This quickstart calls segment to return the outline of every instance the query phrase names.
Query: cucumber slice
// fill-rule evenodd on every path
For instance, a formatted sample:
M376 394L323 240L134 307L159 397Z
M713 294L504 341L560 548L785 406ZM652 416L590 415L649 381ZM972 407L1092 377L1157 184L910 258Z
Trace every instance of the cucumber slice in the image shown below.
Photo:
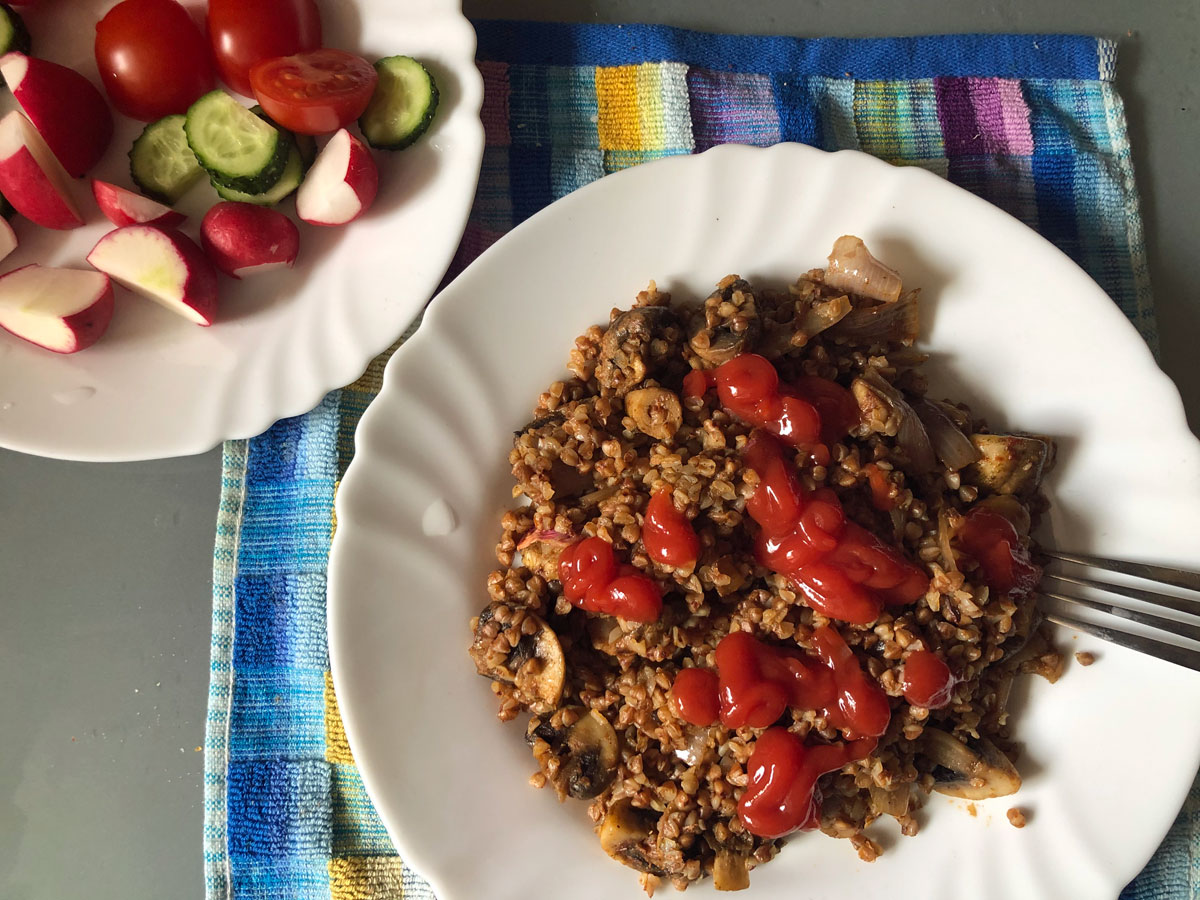
M246 193L258 193L267 189L278 181L288 159L290 143L280 131L256 115L224 91L216 90L204 95L194 102L187 112L185 126L188 143L201 166L208 171L213 180L227 187Z
M284 128L268 116L259 104L250 108L253 113L276 128L290 139L299 152L305 173L310 168L317 155L317 142L313 135L297 134Z
M244 202L265 206L273 206L295 191L302 181L305 169L299 150L294 146L290 152L284 169L277 183L262 193L248 193L235 190L221 184L215 180L211 182L218 195L225 200Z
M6 4L0 3L0 55L13 51L17 51L28 54L31 46L30 35L21 16ZM4 80L0 78L0 85Z
M409 146L427 130L435 114L438 103L439 93L433 77L421 63L407 56L393 56L378 60L374 65L378 75L378 81L372 97L359 122L360 128L368 143L374 148L398 150Z
M129 151L131 177L142 192L156 200L172 206L204 173L188 145L184 129L185 118L181 113L166 117L146 126Z

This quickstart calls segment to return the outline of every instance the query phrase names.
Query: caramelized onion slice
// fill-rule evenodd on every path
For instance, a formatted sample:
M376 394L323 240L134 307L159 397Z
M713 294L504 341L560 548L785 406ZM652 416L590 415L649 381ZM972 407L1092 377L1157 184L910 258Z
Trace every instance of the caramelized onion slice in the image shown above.
M905 293L896 302L855 309L829 330L830 335L845 342L868 345L898 343L909 347L916 339L919 332L919 311L918 304L919 290L915 289Z
M838 290L844 290L862 297L893 303L901 296L902 280L898 273L875 258L859 237L845 234L836 240L829 256L824 283Z
M851 388L862 408L865 398L872 396L886 404L896 422L895 434L897 441L908 457L913 471L920 473L930 472L937 466L932 444L923 424L899 390L889 383L874 368L868 367L860 378L856 378Z
M913 401L911 406L924 426L935 454L950 471L957 471L980 459L980 453L973 442L963 432L940 404L921 398Z

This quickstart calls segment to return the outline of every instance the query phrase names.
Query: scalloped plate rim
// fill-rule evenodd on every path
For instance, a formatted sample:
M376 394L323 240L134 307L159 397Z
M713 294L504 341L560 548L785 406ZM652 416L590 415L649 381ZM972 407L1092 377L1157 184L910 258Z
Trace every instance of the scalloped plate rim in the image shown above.
M517 227L496 242L434 300L416 334L396 354L385 369L382 392L365 413L356 432L357 454L345 475L336 502L339 525L330 554L328 616L331 670L337 687L348 738L356 754L369 794L378 800L384 821L402 853L406 853L405 829L413 826L412 811L398 811L395 818L389 815L395 803L384 791L387 764L379 757L369 722L361 717L358 701L364 688L347 673L357 636L344 631L344 619L360 601L349 588L357 578L342 566L352 542L378 539L378 535L356 535L359 504L375 469L385 476L405 467L379 446L395 419L388 419L405 404L409 361L417 363L420 350L454 343L449 315L472 302L466 293L474 279L495 266L522 236L545 220L567 221L576 210L587 209L595 193L614 191L627 179L648 180L647 170L689 166L699 174L710 161L735 157L768 158L770 154L795 154L797 164L820 157L844 159L851 168L861 166L884 178L924 182L923 190L952 194L971 209L972 216L991 220L994 226L1036 242L1071 281L1099 304L1088 312L1107 319L1106 326L1123 335L1124 364L1136 366L1139 378L1154 386L1155 405L1164 416L1163 431L1192 462L1200 458L1200 444L1188 429L1178 389L1155 363L1150 352L1130 322L1078 266L1046 240L992 204L919 168L899 168L857 151L828 153L801 145L777 145L767 148L723 145L692 156L666 158L609 175L570 194ZM1186 784L1175 799L1158 806L1152 843L1142 840L1152 851L1167 831L1186 792ZM1122 879L1108 881L1113 897L1141 867L1149 853L1139 860L1128 859L1122 867ZM434 865L427 876L437 889L452 875ZM1200 762L1200 749L1192 749L1192 772ZM421 872L423 862L418 858L413 867Z
M358 0L358 14L369 17L374 6L393 31L403 22L410 47L437 45L434 63L447 74L455 100L418 150L433 178L419 200L436 197L440 226L427 230L419 276L406 282L377 281L343 304L345 312L329 318L317 294L332 277L329 259L311 263L316 285L296 302L277 279L292 273L271 273L247 282L272 291L276 299L260 318L242 318L226 296L225 315L202 336L190 325L119 288L112 331L137 319L133 331L140 345L97 358L111 335L77 357L50 355L0 331L0 375L15 373L19 388L0 389L0 447L34 456L84 462L126 462L195 455L216 448L223 440L248 439L267 430L276 421L312 410L326 394L355 380L419 313L444 276L466 226L483 155L482 78L474 62L476 37L457 0L424 0L405 11L385 0ZM95 209L87 185L93 176L124 184L128 178L120 129L141 128L118 114L118 134L98 168L74 186L88 213L88 232L112 228ZM401 183L411 156L375 151L385 180L390 173L400 195L412 189ZM310 241L336 254L343 237L326 235L343 230L304 226L301 239L301 264ZM198 209L182 228L194 238L209 192L206 186L188 194L179 205ZM53 249L50 264L86 267L77 239L68 253ZM97 83L94 58L54 58L73 66ZM80 426L71 423L71 408L85 402L98 405ZM239 301L251 290L221 277L223 293L236 292ZM43 230L23 222L17 230L44 244ZM162 383L140 387L133 370L144 369L147 383L154 379L156 364ZM378 235L390 210L363 229ZM34 9L30 16L54 18L66 12ZM266 329L262 343L244 332L257 327ZM209 367L202 362L207 348L220 360ZM378 38L366 34L362 52L370 52ZM402 218L407 214L402 195L395 213ZM341 22L324 23L336 38ZM122 437L123 425L134 429L138 437ZM270 357L269 364L258 358L262 346ZM185 361L172 359L182 345ZM78 55L78 47L56 52Z

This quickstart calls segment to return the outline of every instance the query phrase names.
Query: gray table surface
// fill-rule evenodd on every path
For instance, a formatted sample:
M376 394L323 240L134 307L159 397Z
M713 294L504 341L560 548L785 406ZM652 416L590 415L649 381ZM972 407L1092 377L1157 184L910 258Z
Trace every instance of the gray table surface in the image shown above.
M211 566L220 466L219 449L196 457L136 464L92 465L49 461L0 450L0 788L0 896L13 900L184 898L202 896L202 755L208 672ZM894 35L965 31L1086 32L1120 39L1119 88L1126 102L1157 302L1164 367L1180 386L1193 428L1200 424L1200 374L1192 347L1200 337L1200 257L1193 245L1200 174L1193 157L1200 144L1200 99L1193 76L1200 65L1200 4L1193 0L986 0L978 3L869 0L661 0L652 4L618 0L468 0L464 7L471 16L605 22L656 22L710 30L799 35Z

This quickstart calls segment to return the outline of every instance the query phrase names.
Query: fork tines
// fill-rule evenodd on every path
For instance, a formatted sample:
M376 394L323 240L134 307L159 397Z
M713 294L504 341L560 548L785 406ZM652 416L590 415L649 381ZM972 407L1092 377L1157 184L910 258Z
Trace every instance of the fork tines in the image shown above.
M1061 625L1082 631L1113 643L1200 671L1200 599L1180 596L1128 585L1045 572L1039 595L1067 606L1067 610L1042 607L1046 619ZM1200 574L1172 568L1084 555L1045 551L1048 556L1060 561L1109 571L1200 593ZM1048 589L1048 580L1107 595L1103 599L1075 596ZM1080 608L1104 613L1103 624L1075 614ZM1184 615L1185 619L1162 614L1162 610ZM1138 608L1142 603L1155 609Z

